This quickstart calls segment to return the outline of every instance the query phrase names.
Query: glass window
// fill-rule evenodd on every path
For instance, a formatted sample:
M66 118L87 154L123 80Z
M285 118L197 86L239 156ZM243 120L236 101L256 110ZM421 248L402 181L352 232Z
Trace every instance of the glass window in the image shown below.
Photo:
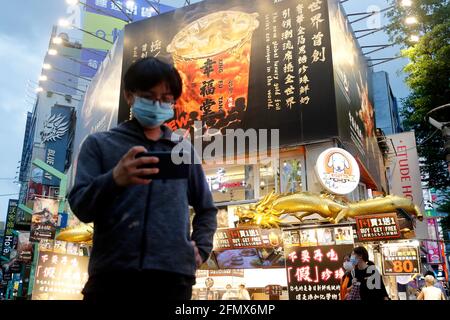
M281 160L280 167L280 173L279 171L280 179L280 192L283 193L299 192L303 190L302 181L302 164L300 159L287 159L285 160Z

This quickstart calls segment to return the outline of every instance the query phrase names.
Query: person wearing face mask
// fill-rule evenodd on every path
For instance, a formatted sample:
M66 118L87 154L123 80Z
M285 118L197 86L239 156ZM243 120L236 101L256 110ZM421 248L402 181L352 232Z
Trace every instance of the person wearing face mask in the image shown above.
M354 266L354 277L353 281L361 283L359 292L361 300L371 301L388 300L390 299L382 279L381 275L372 261L369 261L369 255L367 250L364 247L360 246L353 249L350 259L351 264ZM376 284L377 282L379 284L378 289Z
M343 263L343 267L345 271L344 275L341 279L340 284L340 299L342 300L346 300L348 295L350 291L350 288L352 284L352 278L353 280L352 272L354 268L353 264L350 261L350 254L348 254L344 256Z
M164 123L174 116L173 106L182 93L182 80L174 66L152 57L138 60L129 67L123 78L124 96L131 109L132 119L106 132L100 132L89 135L84 142L79 155L74 186L69 193L69 203L74 214L84 223L94 222L93 247L89 263L89 278L82 292L85 300L101 302L141 298L147 300L189 300L192 295L196 269L207 260L212 249L214 234L217 226L216 217L217 211L199 159L190 162L188 179L148 179L158 172L158 168L142 168L146 165L158 163L159 159L155 157L135 157L140 153L150 151L170 151L181 143L184 150L191 150L191 156L196 157L194 150L189 141L171 131ZM191 225L189 205L194 209L195 215Z

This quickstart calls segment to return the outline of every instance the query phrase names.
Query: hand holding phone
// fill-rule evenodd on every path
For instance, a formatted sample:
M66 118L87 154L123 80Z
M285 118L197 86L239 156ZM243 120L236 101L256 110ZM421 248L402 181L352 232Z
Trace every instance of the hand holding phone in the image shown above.
M158 173L159 169L151 166L159 162L157 157L136 158L136 155L147 151L145 147L141 146L135 146L128 151L120 160L113 170L113 177L115 182L118 186L141 185L149 184L151 182L152 176Z
M172 152L168 151L154 151L150 152L144 152L136 154L136 159L149 159L156 158L160 160L157 162L147 161L138 168L144 168L148 170L157 168L158 172L154 174L150 173L149 175L145 174L142 175L141 178L154 180L159 179L187 179L189 174L189 166L187 163L183 163L177 164L173 162L172 156ZM186 157L182 157L182 159L187 159Z

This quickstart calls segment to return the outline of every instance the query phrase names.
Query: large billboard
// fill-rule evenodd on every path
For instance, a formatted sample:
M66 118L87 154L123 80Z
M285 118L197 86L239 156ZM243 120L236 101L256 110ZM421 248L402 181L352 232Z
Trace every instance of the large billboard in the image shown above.
M60 105L54 105L51 109L51 114L45 119L43 127L40 133L41 137L41 141L46 145L44 161L55 169L61 172L64 172L69 163L68 159L70 155L68 154L72 140L74 122L75 120L74 108L72 107ZM59 186L60 180L54 176L45 171L42 184L46 185Z
M137 21L157 15L158 10L162 13L173 10L175 8L150 1L142 0L133 1L133 3L125 1L97 0L87 0L82 15L82 29L88 31L83 33L83 37L82 44L84 48L89 48L99 50L108 50L112 47L108 42L113 42L118 38L119 34L127 23L127 20Z
M118 101L119 101L122 72L121 67L122 63L123 45L123 33L121 33L115 44L102 62L85 95L82 107L77 116L76 132L74 144L73 161L73 168L76 168L78 155L81 145L89 134L100 131L106 131L117 125ZM73 179L76 174L71 174ZM70 180L69 185L74 183Z
M381 153L378 146L375 131L374 105L371 90L370 75L371 71L364 56L345 13L342 7L337 0L329 0L329 14L331 33L331 43L333 55L333 65L334 91L336 98L337 115L340 141L347 150L365 166L380 191L381 189L379 157Z
M192 128L194 121L203 121L204 135L208 129L238 129L280 129L280 145L290 145L334 137L338 134L332 71L332 60L327 1L267 0L230 1L208 0L126 26L123 69L127 69L135 60L144 56L155 56L173 62L181 74L184 84L183 95L177 102L175 109L175 118L167 123L172 128ZM129 107L122 98L119 114L119 122L129 119L130 115Z
M83 256L44 251L39 253L35 274L32 296L32 300L82 300L83 296L81 292L88 279L88 265L89 257Z

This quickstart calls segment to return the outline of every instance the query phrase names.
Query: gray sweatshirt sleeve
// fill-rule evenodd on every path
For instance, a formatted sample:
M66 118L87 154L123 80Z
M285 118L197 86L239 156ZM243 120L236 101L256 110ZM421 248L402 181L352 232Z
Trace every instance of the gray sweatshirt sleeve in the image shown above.
M112 170L105 172L102 168L102 159L101 152L94 137L91 134L84 142L80 151L76 171L75 183L69 194L68 198L71 209L80 221L87 223L94 221L96 213L100 212L104 207L113 197L119 193L122 188L117 186L113 178Z
M191 238L195 241L203 261L207 260L213 248L213 239L217 226L216 216L218 211L214 204L211 192L207 183L203 169L201 165L196 163L191 165L191 173L189 179L189 204L195 209L195 215L193 219L193 230Z

